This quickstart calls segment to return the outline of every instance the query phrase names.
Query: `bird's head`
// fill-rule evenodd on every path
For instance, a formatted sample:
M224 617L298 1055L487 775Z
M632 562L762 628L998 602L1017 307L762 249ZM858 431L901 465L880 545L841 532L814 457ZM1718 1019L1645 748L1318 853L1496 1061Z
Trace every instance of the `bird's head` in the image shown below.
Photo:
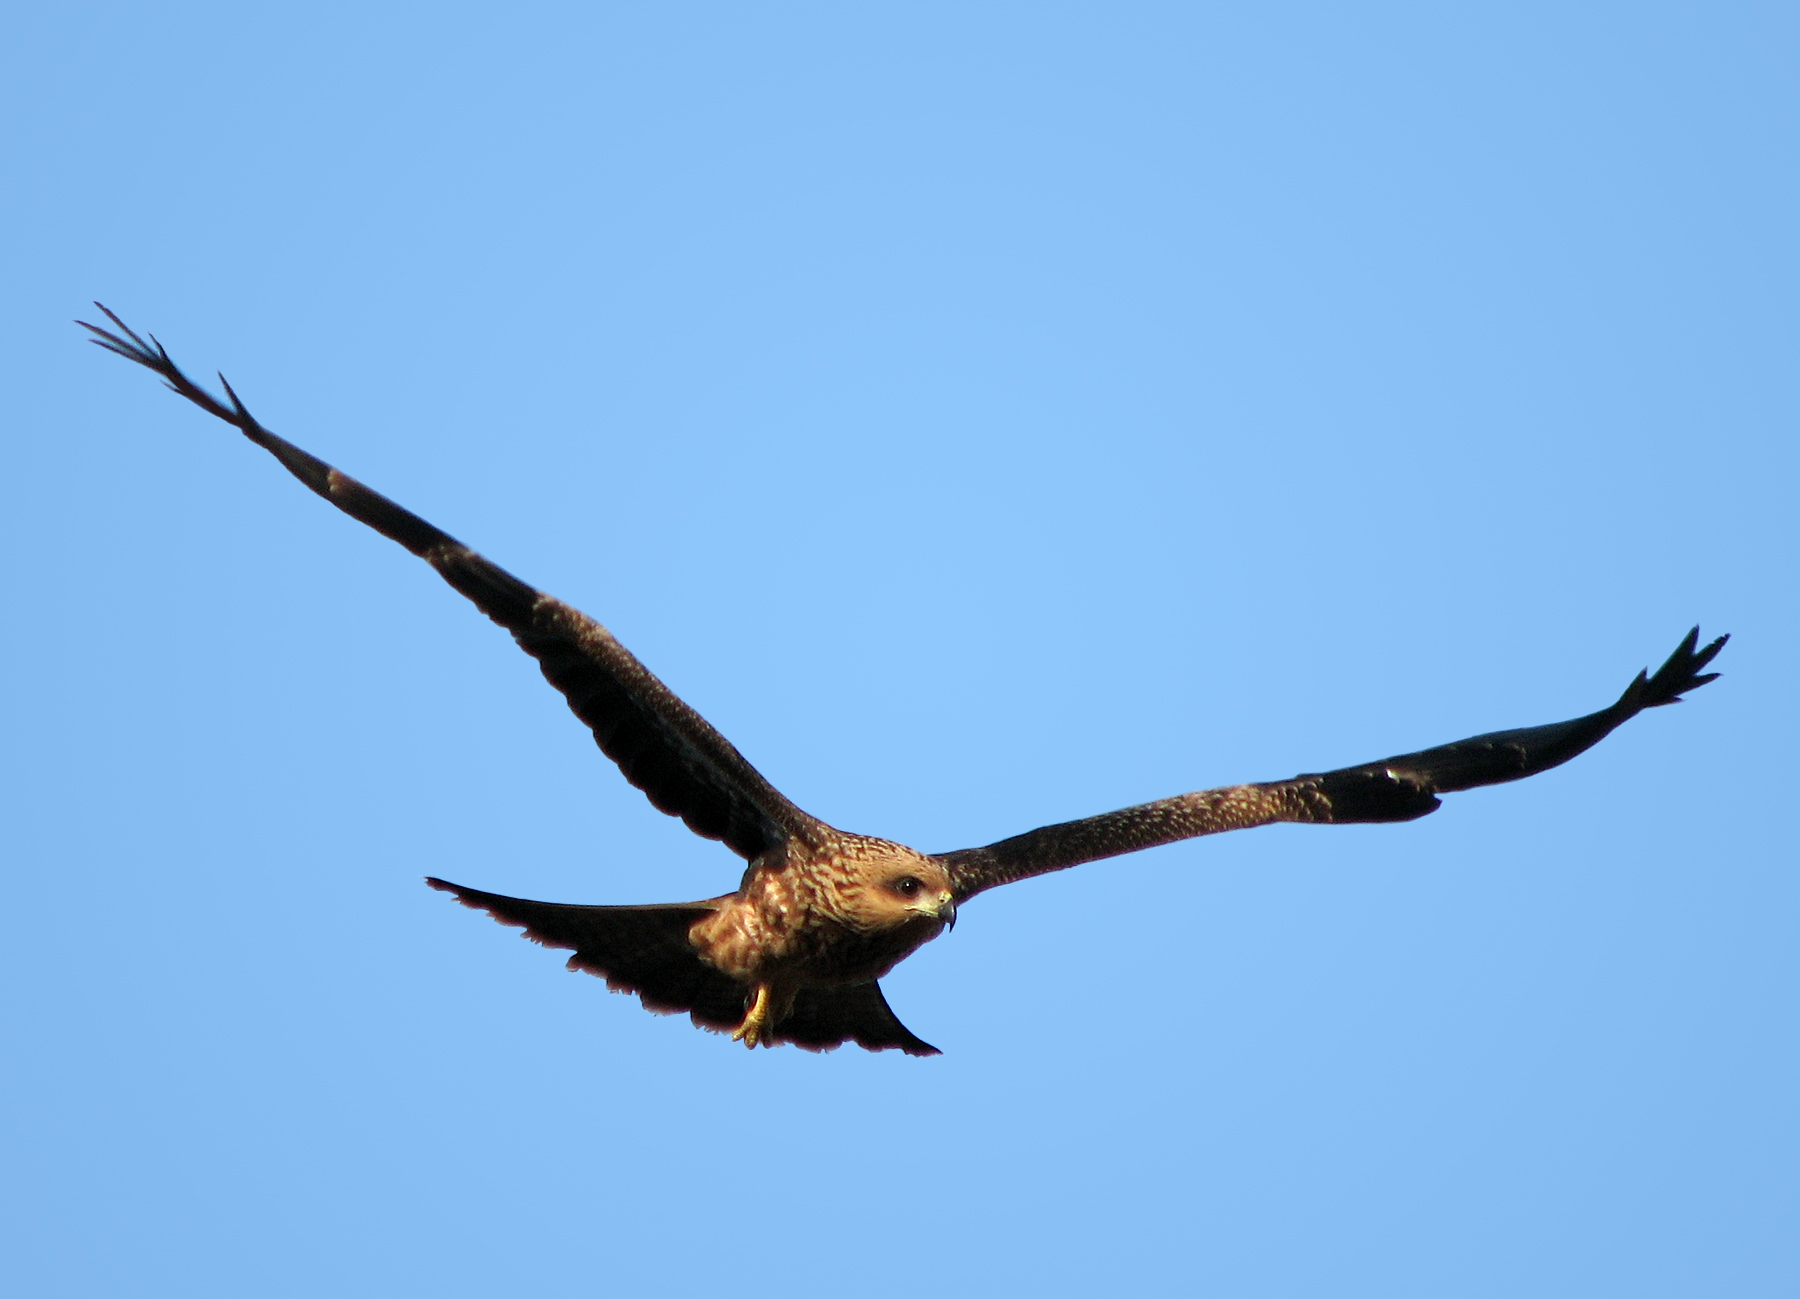
M955 925L956 911L954 893L946 868L937 860L899 845L876 841L864 841L879 850L864 854L854 870L861 888L856 889L853 906L855 926L867 932L908 932L919 943L937 935L942 929Z
M947 872L940 864L928 858L921 858L918 862L905 864L883 874L879 890L886 900L899 909L899 918L911 922L921 917L932 919L946 928L953 928L956 917L954 895Z

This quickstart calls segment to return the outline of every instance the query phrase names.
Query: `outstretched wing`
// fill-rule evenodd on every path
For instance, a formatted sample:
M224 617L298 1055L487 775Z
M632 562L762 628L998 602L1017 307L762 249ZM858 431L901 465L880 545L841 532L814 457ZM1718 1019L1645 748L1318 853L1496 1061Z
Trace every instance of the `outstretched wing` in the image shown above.
M147 343L102 305L96 304L124 336L78 321L97 336L93 342L159 374L173 391L238 429L277 458L296 478L335 506L427 561L444 579L514 637L592 731L600 748L660 811L680 817L698 835L721 840L748 860L792 838L815 845L825 828L775 790L729 742L655 677L598 622L523 582L422 519L261 426L220 375L229 404L217 400L186 378L152 335Z
M1048 826L983 847L942 854L959 902L996 885L1187 838L1281 822L1332 824L1408 821L1436 810L1440 794L1525 778L1570 760L1642 710L1678 702L1682 694L1714 680L1718 673L1701 673L1729 638L1722 636L1698 651L1696 626L1653 677L1642 672L1611 707L1567 722L1481 735L1431 749L1325 773L1307 774L1288 780L1199 791L1072 822Z

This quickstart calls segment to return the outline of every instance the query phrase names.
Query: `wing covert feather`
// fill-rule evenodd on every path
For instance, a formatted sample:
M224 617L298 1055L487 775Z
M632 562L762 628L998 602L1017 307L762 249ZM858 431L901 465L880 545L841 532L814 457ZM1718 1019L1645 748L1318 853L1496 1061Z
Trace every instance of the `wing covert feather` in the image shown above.
M239 430L278 459L302 483L346 513L425 560L454 588L514 636L593 734L598 745L661 812L680 817L697 835L721 840L748 860L793 837L813 844L822 832L821 824L782 796L728 741L660 681L595 620L528 585L415 514L262 427L220 375L230 404L218 401L187 378L152 336L147 343L102 305L101 309L124 336L79 321L97 336L93 342L157 373L174 392Z
M942 854L959 902L999 885L1104 858L1194 837L1275 823L1342 824L1408 821L1437 810L1440 794L1521 779L1569 761L1644 709L1676 703L1684 693L1716 679L1718 674L1702 672L1729 639L1723 635L1698 651L1696 626L1653 677L1641 672L1613 705L1584 717L1536 727L1484 734L1423 751L1323 773L1306 774L1284 781L1240 785L1189 793L1075 821L1048 826L983 847Z

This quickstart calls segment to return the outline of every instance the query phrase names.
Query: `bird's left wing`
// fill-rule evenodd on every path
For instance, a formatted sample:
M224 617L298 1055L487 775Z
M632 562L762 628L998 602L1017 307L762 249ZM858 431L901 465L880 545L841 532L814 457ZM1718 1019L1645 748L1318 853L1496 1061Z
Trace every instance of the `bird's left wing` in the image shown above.
M1642 710L1678 702L1682 694L1714 680L1718 673L1701 673L1729 638L1722 636L1698 651L1695 627L1655 675L1641 673L1611 707L1566 722L1481 735L1412 754L1293 779L1199 791L1072 822L1048 826L983 847L941 854L959 902L995 886L1083 863L1193 837L1281 822L1332 824L1408 821L1436 810L1439 794L1526 778L1572 759Z
M512 635L592 731L598 745L661 812L680 817L696 834L721 840L748 860L781 845L790 837L814 845L826 828L779 793L723 736L654 676L598 622L521 581L426 521L261 426L220 375L229 403L220 402L188 379L152 335L147 343L99 303L120 334L79 321L97 336L93 342L157 373L173 391L238 429L277 458L301 482L333 505L424 559L451 585Z

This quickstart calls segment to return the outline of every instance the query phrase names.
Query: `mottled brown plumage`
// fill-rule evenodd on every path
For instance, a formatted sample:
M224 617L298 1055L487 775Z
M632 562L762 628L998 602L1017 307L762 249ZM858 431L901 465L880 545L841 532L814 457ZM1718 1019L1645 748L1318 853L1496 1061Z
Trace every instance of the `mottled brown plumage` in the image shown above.
M660 1013L687 1012L699 1027L728 1032L751 1046L784 1042L822 1051L852 1040L869 1049L937 1054L892 1015L877 983L893 966L955 922L957 905L1000 884L1187 838L1280 822L1339 824L1413 820L1436 809L1442 793L1519 779L1567 762L1643 709L1667 705L1718 675L1702 672L1728 638L1698 648L1696 627L1652 677L1641 673L1612 706L1571 721L1481 736L1378 762L1280 781L1200 791L1032 831L988 846L930 855L890 842L840 831L797 808L593 619L518 580L427 522L265 429L220 378L229 402L220 402L189 381L154 339L143 340L102 306L118 333L88 325L99 345L158 373L175 392L242 431L313 491L418 556L516 638L629 781L703 837L719 839L749 862L737 891L699 902L648 906L578 906L523 900L430 879L431 884L547 946L573 949L569 968L589 971Z

